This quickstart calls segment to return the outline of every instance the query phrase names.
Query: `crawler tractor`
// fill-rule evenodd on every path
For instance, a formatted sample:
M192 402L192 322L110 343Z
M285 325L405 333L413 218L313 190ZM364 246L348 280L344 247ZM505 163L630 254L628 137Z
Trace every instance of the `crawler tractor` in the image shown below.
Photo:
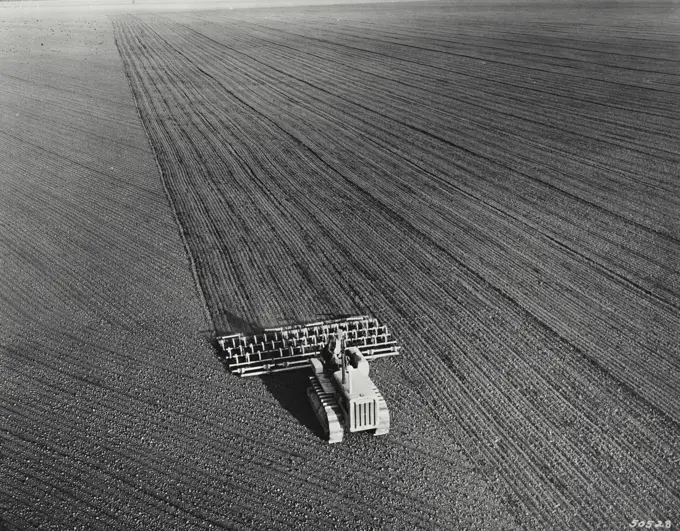
M368 360L398 354L399 348L384 325L380 325L376 319L365 316L359 316L346 319L321 322L283 328L266 329L259 335L245 336L241 334L218 337L218 344L231 372L241 376L252 376L311 367L310 386L307 391L310 404L326 434L330 443L342 442L345 426L351 432L374 430L374 436L389 433L390 419L389 410L382 396L370 378Z

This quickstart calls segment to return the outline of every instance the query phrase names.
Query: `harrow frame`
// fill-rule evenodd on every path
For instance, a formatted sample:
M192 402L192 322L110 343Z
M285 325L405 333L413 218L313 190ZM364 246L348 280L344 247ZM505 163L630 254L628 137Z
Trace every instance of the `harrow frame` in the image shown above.
M400 349L385 325L380 324L376 318L363 315L346 318L285 327L263 329L262 333L249 335L236 334L217 337L217 343L231 373L244 377L301 369L309 366L309 359L318 355L327 343L331 336L339 330L345 331L346 347L358 346L365 358L369 360L398 354Z

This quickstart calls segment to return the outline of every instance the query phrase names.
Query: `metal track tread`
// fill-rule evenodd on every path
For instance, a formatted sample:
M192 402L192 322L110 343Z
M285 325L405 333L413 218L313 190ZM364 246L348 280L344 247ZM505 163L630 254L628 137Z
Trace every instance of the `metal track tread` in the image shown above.
M373 385L373 393L376 395L378 403L378 426L374 432L374 436L384 435L389 433L390 425L390 417L389 410L387 404L382 395L375 385Z
M381 324L374 318L367 316L357 316L348 318L273 329L265 329L263 333L246 336L239 334L217 337L218 344L231 372L241 376L253 376L276 372L288 371L307 367L309 359L319 354L333 334L340 330L345 331L347 347L358 346L365 358L369 360L381 357L397 355L400 348L392 338L386 326Z
M320 423L324 429L328 438L329 445L343 441L344 429L342 419L342 413L335 397L334 393L329 393L324 391L324 387L318 379L316 375L309 377L311 385L310 391L315 395L323 409L323 414L319 411L312 397L310 395L310 401Z

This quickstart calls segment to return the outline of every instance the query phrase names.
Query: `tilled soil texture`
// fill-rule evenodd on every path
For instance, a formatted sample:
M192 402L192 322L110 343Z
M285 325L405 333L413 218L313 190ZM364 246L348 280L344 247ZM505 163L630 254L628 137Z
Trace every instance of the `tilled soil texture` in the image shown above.
M212 367L214 358L206 343L207 319L188 265L187 258L114 42L111 22L105 17L56 17L3 10L0 16L0 529L169 529L186 520L203 525L193 489L205 489L214 468L209 453L222 444L222 436L197 435L197 424L208 430L220 421L220 404L200 399L205 394L222 397L223 373Z
M0 10L0 529L166 530L175 529L411 529L464 528L513 529L516 522L492 492L483 470L465 455L461 436L442 425L399 366L385 362L371 368L393 410L393 432L387 438L349 437L340 447L329 447L323 440L306 398L306 373L242 381L226 373L209 344L214 333L191 271L191 265L115 44L112 21L96 14L46 14L46 6ZM229 284L217 288L227 297L235 288ZM250 241L250 249L264 249L258 242Z
M350 6L112 17L116 41L215 328L217 333L366 312L389 324L404 348L400 359L374 363L376 381L394 410L395 429L385 441L351 436L345 446L330 451L299 431L285 415L272 424L277 407L246 418L264 428L258 458L272 460L267 484L281 492L280 526L306 527L322 506L331 521L360 528L399 525L384 518L392 514L406 527L471 527L463 510L457 486L468 477L451 463L468 466L482 477L491 497L516 525L530 529L622 529L634 519L677 522L679 514L680 329L679 58L680 29L674 3L485 2ZM413 471L397 460L407 438L434 453L454 442L464 453L440 464L455 484L447 491L427 480L431 493L412 494ZM419 519L405 508L454 491L445 501L431 499L437 522ZM298 477L291 474L280 458L294 446L306 460ZM420 431L416 418L437 418L440 439ZM377 466L403 471L404 486ZM471 526L481 528L509 525L494 518ZM262 384L231 383L248 394ZM284 406L289 394L271 391ZM243 497L258 505L262 494Z

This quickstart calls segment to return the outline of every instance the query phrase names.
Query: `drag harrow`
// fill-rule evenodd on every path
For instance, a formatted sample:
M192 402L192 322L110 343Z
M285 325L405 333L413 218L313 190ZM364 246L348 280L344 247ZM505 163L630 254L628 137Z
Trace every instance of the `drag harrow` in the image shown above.
M217 343L231 373L245 377L308 368L310 359L319 355L330 339L339 331L345 332L346 347L359 347L365 359L369 360L398 354L399 349L385 325L380 325L377 319L366 316L357 316L348 318L280 328L265 329L262 333L250 335L239 334L217 337Z
M307 391L309 402L330 443L342 442L345 427L351 432L372 430L376 436L388 434L390 426L390 415L386 402L369 376L369 364L367 360L399 354L399 349L386 327L373 318L365 316L274 329L266 329L260 334L245 336L241 334L217 337L218 344L231 372L240 376L252 376L311 367L310 385Z

